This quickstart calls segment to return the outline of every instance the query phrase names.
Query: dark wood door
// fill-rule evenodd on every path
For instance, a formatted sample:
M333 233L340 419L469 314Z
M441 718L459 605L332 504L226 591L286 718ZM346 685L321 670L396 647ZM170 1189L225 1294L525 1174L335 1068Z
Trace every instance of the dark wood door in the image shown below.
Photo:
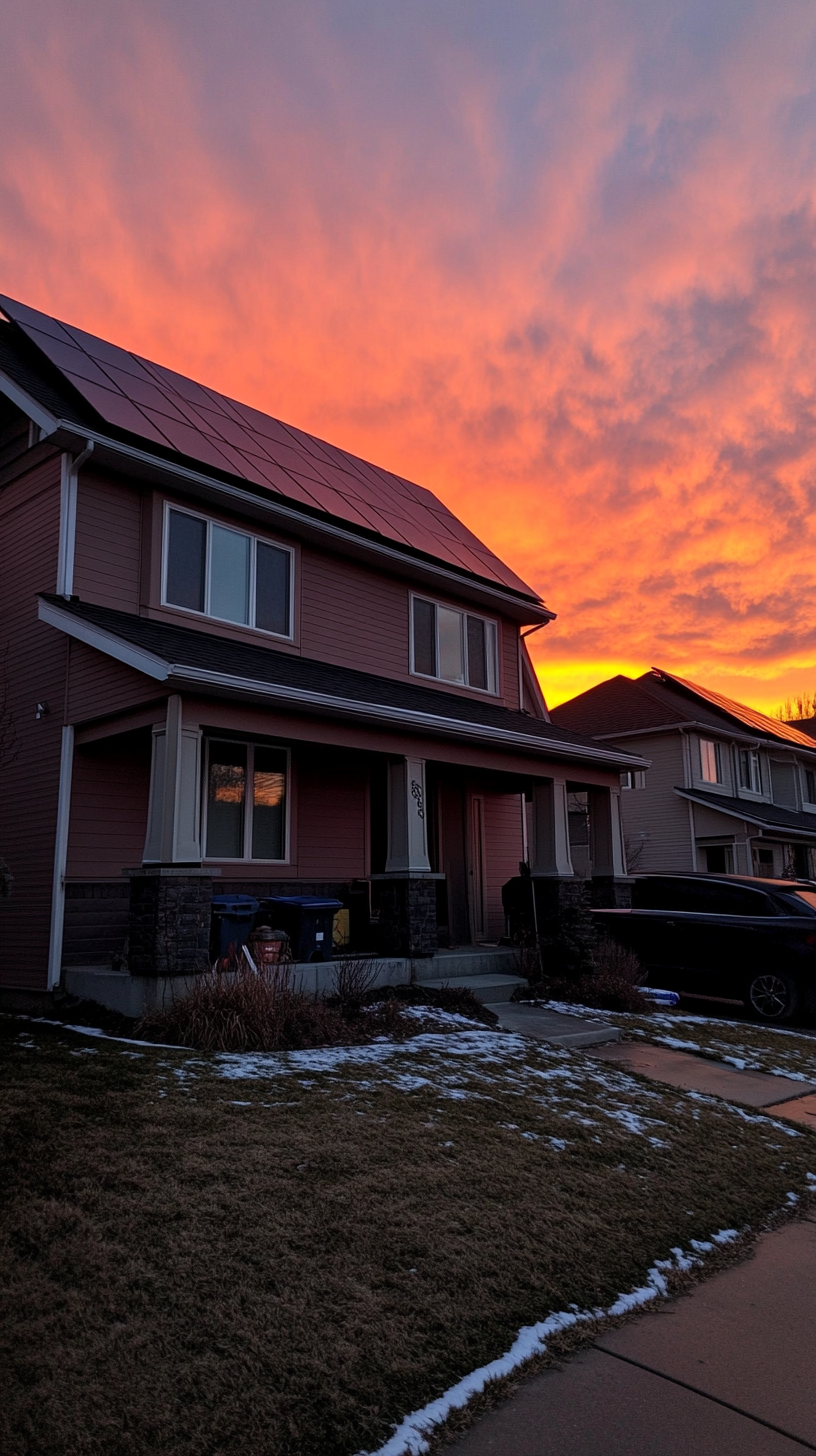
M468 866L465 786L453 780L439 782L438 795L440 868L446 877L449 933L450 943L454 945L469 944L471 939L468 891Z

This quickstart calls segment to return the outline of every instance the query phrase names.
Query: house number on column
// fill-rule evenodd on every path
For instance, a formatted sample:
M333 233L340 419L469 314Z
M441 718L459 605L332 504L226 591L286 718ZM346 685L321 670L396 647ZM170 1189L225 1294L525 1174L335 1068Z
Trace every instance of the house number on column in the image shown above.
M424 810L422 786L417 780L413 779L411 785L411 793L416 802L417 808L417 814L420 819L424 821Z

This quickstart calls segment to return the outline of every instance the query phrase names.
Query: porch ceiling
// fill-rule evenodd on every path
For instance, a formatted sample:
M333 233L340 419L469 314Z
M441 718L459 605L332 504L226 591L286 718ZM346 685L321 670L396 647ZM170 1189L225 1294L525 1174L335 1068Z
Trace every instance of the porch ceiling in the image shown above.
M359 720L477 743L483 747L510 749L605 769L646 766L642 758L495 704L275 651L267 646L256 646L44 593L40 598L40 619L177 691L185 689L243 701L258 701L330 717Z

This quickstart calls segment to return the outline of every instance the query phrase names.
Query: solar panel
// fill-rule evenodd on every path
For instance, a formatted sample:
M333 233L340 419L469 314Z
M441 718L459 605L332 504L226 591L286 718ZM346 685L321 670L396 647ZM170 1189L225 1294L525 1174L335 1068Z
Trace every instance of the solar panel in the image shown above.
M0 295L0 306L106 423L204 465L228 472L301 504L323 512L536 600L538 595L480 541L430 491L257 410L74 327Z
M812 751L815 745L812 737L793 728L782 722L715 692L701 687L689 681L652 667L652 671L668 684L675 683L690 691L764 737L777 737L807 747Z

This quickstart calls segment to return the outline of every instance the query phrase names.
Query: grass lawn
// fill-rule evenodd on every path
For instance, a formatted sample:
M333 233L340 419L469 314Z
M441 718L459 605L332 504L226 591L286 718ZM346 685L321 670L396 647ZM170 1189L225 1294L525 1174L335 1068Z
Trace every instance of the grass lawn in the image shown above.
M10 1018L1 1020L3 1165L0 1449L4 1456L131 1456L346 1456L379 1448L399 1420L510 1347L519 1329L571 1305L607 1307L672 1250L725 1228L757 1228L816 1172L816 1138L808 1131L664 1089L592 1059L479 1028L339 1051L232 1056L136 1046Z

